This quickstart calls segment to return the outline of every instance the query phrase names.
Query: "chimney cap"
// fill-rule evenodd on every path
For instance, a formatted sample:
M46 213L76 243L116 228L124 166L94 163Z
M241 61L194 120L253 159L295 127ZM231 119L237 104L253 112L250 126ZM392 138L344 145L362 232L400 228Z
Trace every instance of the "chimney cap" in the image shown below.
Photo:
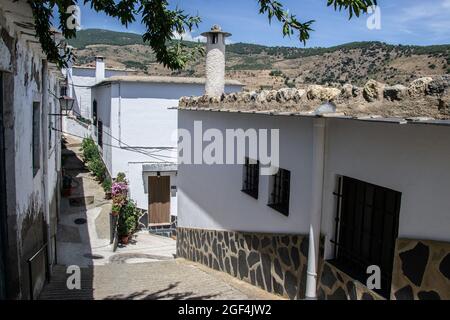
M201 35L206 37L211 34L223 34L224 37L228 37L231 36L231 33L225 32L221 29L220 25L219 25L216 24L211 27L210 31L205 32L201 33Z
M95 60L98 61L103 61L104 60L104 56L102 56L98 55L100 56L95 56Z

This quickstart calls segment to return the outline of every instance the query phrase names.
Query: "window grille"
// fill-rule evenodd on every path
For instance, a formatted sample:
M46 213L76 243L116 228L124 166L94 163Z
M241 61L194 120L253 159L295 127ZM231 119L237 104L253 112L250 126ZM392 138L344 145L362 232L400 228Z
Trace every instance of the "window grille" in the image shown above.
M395 245L398 232L398 228L401 199L401 193L393 190L348 177L339 177L337 197L337 214L335 220L335 238L331 241L335 246L335 258L332 262L349 275L365 284L368 278L367 267L371 265L376 265L380 267L381 275L381 290L374 290L388 298L390 292Z
M245 163L243 169L243 185L241 191L258 200L259 182L259 161L255 161L251 162L249 158L245 157Z
M289 209L290 187L290 171L285 169L280 168L276 174L271 177L271 188L270 197L268 205L275 210L276 210L286 216L290 215L289 214Z

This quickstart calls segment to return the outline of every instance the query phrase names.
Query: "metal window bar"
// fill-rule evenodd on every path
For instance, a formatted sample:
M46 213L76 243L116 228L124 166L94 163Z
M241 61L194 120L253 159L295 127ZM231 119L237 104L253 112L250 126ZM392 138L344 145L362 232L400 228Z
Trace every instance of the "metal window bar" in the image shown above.
M244 168L244 172L243 177L244 175L243 187L242 191L244 191L249 194L256 198L258 195L259 170L259 161L256 162L258 163L250 163L249 157L245 159Z
M346 266L360 274L369 265L376 264L380 266L383 283L390 287L393 259L393 254L386 258L386 252L393 253L397 235L401 193L382 187L363 182L355 179L344 177L338 177L338 191L333 193L337 198L336 206L335 227L335 231L334 240L329 240L334 246L334 256L335 260L348 265ZM343 204L345 197L344 179L349 179L346 187L348 192L349 185L353 188L353 192L349 207L343 208ZM387 211L387 196L388 192L393 192L391 196L394 197L394 212ZM370 220L370 231L368 232L364 225L366 209L371 209ZM352 222L348 220L348 216L346 216L347 221L343 221L343 210L353 210ZM362 214L358 228L356 212L357 205L361 206ZM370 205L367 201L367 190L369 187L374 188ZM369 246L366 257L364 250L363 236L367 237L369 242ZM358 201L358 186L363 188L363 201ZM386 219L392 219L391 230L387 230L385 225ZM375 230L376 223L379 223L378 228L382 230ZM357 240L359 243L359 248L354 244ZM375 218L382 220L375 223ZM353 240L349 242L347 235ZM390 231L388 239L386 233ZM381 199L375 198L377 194ZM377 208L380 202L381 207ZM376 217L377 213L381 216ZM374 251L375 248L379 250Z
M290 171L283 169L279 169L277 173L273 177L273 183L270 201L269 206L286 215L288 215L289 205L290 181Z

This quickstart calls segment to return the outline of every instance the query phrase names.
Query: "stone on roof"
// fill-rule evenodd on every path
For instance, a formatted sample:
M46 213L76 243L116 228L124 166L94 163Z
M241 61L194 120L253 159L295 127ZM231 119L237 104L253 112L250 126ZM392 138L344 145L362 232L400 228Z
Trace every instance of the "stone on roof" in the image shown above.
M445 120L450 119L450 76L441 76L433 78L429 77L420 78L413 81L408 86L398 85L390 86L370 79L362 88L347 83L340 88L317 85L308 85L304 89L286 88L275 90L265 90L250 92L243 92L224 94L218 97L201 96L197 97L182 97L179 102L179 108L202 110L202 109L215 110L233 110L243 112L265 112L315 114L317 108L327 102L335 106L334 114L341 114L348 117L370 117L375 116L383 118L421 118Z

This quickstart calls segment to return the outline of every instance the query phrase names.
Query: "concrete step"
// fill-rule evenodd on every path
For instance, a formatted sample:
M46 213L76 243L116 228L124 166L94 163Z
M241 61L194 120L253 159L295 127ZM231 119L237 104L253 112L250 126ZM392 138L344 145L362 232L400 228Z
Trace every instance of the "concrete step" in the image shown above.
M70 196L68 198L70 206L75 207L85 207L89 205L94 203L94 196L85 196L81 197L77 196Z
M176 234L176 229L174 228L163 228L159 229L149 229L149 233L152 234L160 236L169 237L175 236Z

